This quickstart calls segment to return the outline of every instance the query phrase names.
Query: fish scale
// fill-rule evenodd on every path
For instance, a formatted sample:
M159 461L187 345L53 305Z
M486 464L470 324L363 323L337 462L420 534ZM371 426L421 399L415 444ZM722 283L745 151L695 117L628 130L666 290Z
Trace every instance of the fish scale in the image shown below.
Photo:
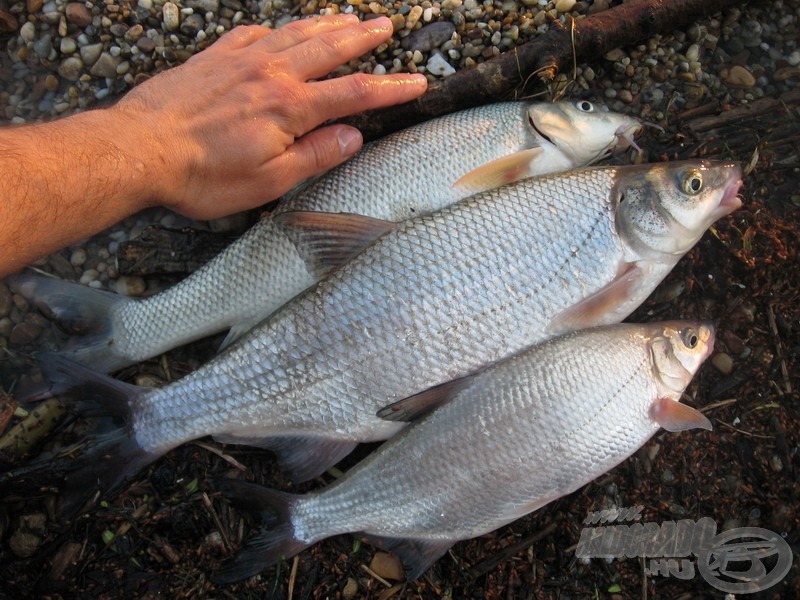
M612 204L605 200L620 171L611 167L555 178L530 180L502 189L501 196L490 192L430 216L404 222L339 271L283 309L205 367L166 388L148 393L136 418L136 439L147 451L209 434L269 436L292 431L314 431L321 426L362 441L382 439L398 427L374 416L382 406L476 370L545 337L546 327L558 314L587 295L587 281L597 290L615 278L625 251L614 233ZM198 409L191 419L172 419L174 398L193 399ZM236 426L241 411L254 428ZM544 195L548 202L530 201Z

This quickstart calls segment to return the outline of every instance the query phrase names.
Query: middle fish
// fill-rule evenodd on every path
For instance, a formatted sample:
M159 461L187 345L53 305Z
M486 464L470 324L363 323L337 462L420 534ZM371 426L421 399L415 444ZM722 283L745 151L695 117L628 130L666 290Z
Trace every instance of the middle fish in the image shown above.
M425 391L474 372L559 332L620 321L636 308L715 220L739 207L740 167L731 163L691 161L666 164L586 169L564 175L530 179L475 196L436 213L396 224L354 215L305 212L286 213L276 218L307 252L308 260L324 269L331 254L337 261L368 247L327 278L288 303L200 369L161 389L143 389L100 376L58 357L43 360L46 376L57 388L76 386L78 402L89 410L88 402L98 402L122 419L124 427L86 441L82 456L64 461L41 461L10 477L27 476L38 482L57 471L66 476L66 491L89 495L97 481L104 492L179 444L210 434L220 441L257 445L275 450L281 464L298 480L310 479L345 456L357 443L387 439L406 424L381 419L376 412L398 400L426 392L432 404L447 398L447 384L434 393ZM65 498L67 506L77 507L77 499Z

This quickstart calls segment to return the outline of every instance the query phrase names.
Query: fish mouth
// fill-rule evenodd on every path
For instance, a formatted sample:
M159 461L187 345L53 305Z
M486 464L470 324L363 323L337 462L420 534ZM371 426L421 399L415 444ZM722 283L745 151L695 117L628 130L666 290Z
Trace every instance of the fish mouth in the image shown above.
M630 147L634 148L637 152L642 153L642 149L637 144L634 139L642 133L644 128L642 124L638 122L635 122L630 124L620 126L615 132L615 134L617 141L613 148L612 153L616 154Z
M742 206L742 200L738 193L743 184L741 173L741 168L736 164L732 169L727 186L717 209L717 218L730 214Z

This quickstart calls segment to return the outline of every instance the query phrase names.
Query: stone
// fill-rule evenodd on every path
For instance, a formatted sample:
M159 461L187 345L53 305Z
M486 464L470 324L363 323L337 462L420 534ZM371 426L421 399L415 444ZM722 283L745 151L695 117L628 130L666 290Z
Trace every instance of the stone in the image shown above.
M112 78L116 76L116 69L121 59L113 57L109 52L103 52L97 61L90 70L91 74L96 77L107 77Z
M36 29L34 23L27 21L20 27L19 34L23 41L27 42L31 42L35 39Z
M191 8L196 11L207 12L211 12L216 13L219 9L220 4L219 0L187 0L184 4L185 7Z
M180 23L180 10L178 6L172 2L165 2L162 8L162 20L165 30L171 32L178 30Z
M77 81L81 75L83 67L83 63L79 57L71 56L62 61L58 68L58 72L61 77L69 81Z
M34 14L40 11L43 5L43 0L27 0L26 3L27 12L30 16L30 14Z
M142 53L147 54L151 53L156 47L156 42L148 37L144 36L137 39L136 46Z
M122 276L115 282L115 291L119 294L127 296L141 296L146 290L146 282L140 277L126 276Z
M711 361L714 367L723 374L728 375L733 371L733 360L728 354L724 353L718 353L714 355Z
M184 21L180 24L180 31L186 35L194 37L199 31L203 30L205 23L202 15L195 13L194 14L188 15Z
M92 12L83 3L75 2L71 2L66 5L65 14L67 21L75 25L80 28L84 28L92 23Z
M744 67L739 65L735 65L729 69L723 69L720 76L726 84L732 87L744 89L752 88L755 85L756 81L755 77Z
M73 54L77 49L77 44L75 40L69 37L63 37L60 43L60 50L61 54L66 55Z
M90 66L94 64L99 58L103 50L103 43L97 43L84 46L80 49L80 55L82 60L85 65Z
M403 49L413 52L418 49L421 52L428 52L440 46L451 38L456 29L454 23L442 21L431 23L411 32L408 36L401 41L401 45Z
M383 552L376 552L370 564L370 569L375 573L381 577L388 580L401 581L405 579L405 572L400 560L396 555Z
M576 4L576 0L557 0L555 4L555 8L558 13L563 13L571 11Z
M83 266L86 262L87 258L87 254L85 250L80 247L72 252L70 259L70 263L74 266L78 267Z
M34 43L34 50L37 55L42 59L47 59L47 58L52 50L52 38L49 34L45 34L39 39Z
M433 75L443 77L449 76L455 73L456 71L442 55L437 53L430 57L426 65L427 71Z

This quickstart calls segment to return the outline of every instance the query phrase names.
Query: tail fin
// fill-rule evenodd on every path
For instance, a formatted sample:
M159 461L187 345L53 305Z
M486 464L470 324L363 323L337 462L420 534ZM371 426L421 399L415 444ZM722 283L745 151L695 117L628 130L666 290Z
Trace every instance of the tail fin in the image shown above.
M83 440L68 448L49 452L26 465L0 475L0 488L5 496L56 487L60 493L59 516L66 520L87 507L88 503L114 490L148 464L161 455L143 450L134 438L131 424L132 410L136 400L146 389L120 382L85 368L58 355L46 354L40 358L44 375L56 390L68 389L67 402L76 413L87 416L107 418L98 421L94 429L88 432Z
M311 544L294 538L294 529L291 519L290 509L297 496L270 489L259 485L238 480L218 479L210 482L213 488L229 499L234 506L250 514L257 522L258 532L246 542L237 555L225 563L212 574L211 580L218 584L229 584L251 577L271 565L296 555Z
M8 277L8 282L12 289L32 302L49 317L55 320L63 330L74 336L59 352L72 360L103 372L109 372L120 369L133 363L130 358L116 354L113 347L116 338L119 334L114 327L113 316L117 306L135 301L127 297L62 280L27 274Z

